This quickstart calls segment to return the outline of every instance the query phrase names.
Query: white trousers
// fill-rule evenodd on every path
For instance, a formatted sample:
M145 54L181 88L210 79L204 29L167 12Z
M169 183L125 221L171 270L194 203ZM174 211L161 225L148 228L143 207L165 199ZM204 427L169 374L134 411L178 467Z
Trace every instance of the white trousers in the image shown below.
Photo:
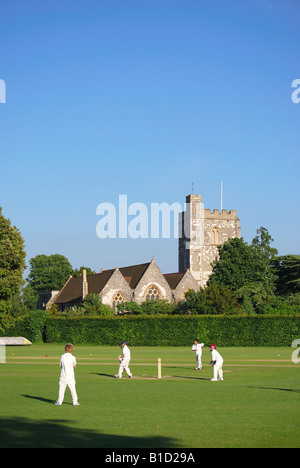
M218 364L217 362L214 366L214 379L217 380L218 380L218 378L221 380L223 380L223 371L222 367L223 363Z
M132 375L129 366L130 360L126 359L123 359L120 363L118 375L119 378L121 378L124 370L125 370L128 376L131 377Z
M63 402L66 388L69 387L71 393L73 405L78 403L78 399L76 389L76 385L75 381L71 382L61 381L59 383L59 392L57 404L62 404Z
M196 354L197 367L200 369L202 369L202 355L198 354Z

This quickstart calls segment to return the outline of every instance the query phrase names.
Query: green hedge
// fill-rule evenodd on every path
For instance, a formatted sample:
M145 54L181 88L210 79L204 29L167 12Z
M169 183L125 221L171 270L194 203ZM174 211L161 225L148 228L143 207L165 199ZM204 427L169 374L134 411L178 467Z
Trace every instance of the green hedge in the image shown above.
M255 316L142 316L112 317L86 317L58 318L50 317L46 312L36 312L16 320L14 328L7 331L3 336L23 336L35 343L61 343L70 342L74 344L109 345L118 345L122 340L126 340L133 346L185 346L196 338L202 341L207 345L214 341L219 346L291 346L293 340L300 338L300 315L282 316L259 315Z
M71 342L75 344L116 345L125 340L133 346L185 346L196 338L208 344L214 342L221 346L291 346L293 340L300 338L300 315L295 316L249 316L245 317L237 316L158 316L105 317L89 318L48 318L45 323L44 333L46 342L53 343Z

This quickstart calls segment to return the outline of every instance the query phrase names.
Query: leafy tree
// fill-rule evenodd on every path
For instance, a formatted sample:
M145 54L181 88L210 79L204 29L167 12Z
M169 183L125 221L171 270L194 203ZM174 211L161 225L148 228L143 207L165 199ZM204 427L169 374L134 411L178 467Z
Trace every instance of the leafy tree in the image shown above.
M72 275L74 277L82 277L83 275L83 270L86 270L87 275L97 274L96 273L96 272L91 269L92 268L82 266L78 269L73 270Z
M237 295L229 288L223 285L216 285L218 284L213 282L208 285L205 291L206 295L206 301L205 305L207 314L227 314L225 315L234 314L244 314L244 311L238 301Z
M263 308L273 299L274 295L269 294L261 283L248 283L242 287L237 291L237 295L239 302L247 314L250 315L260 313Z
M183 314L189 314L193 315L204 314L206 313L206 296L204 288L200 288L200 290L196 292L195 290L190 290L185 293L185 300L179 303L177 308L176 313Z
M100 295L91 293L87 296L82 304L82 308L83 312L84 315L93 316L101 315L102 316L109 316L114 314L113 309L106 305L102 303L102 299Z
M243 314L244 312L238 301L237 295L228 287L215 283L211 283L206 288L202 288L198 291L190 290L185 295L185 301L183 301L179 304L175 313L184 314L200 315L235 314Z
M26 307L30 310L36 310L37 303L39 298L39 294L28 284L27 284L22 288L21 293L21 300L25 307Z
M39 298L39 294L35 291L28 285L22 287L20 292L13 297L11 301L11 315L15 318L27 315L31 312L36 310L37 303Z
M38 255L30 260L30 272L28 276L28 283L32 289L37 292L55 290L60 290L63 286L73 271L73 269L67 258L58 254L48 256L46 255Z
M292 306L296 306L299 312L300 312L300 292L296 292L296 293L289 294L283 297L286 302L287 303Z
M278 252L276 248L272 248L270 243L274 242L274 240L271 236L266 228L262 227L261 227L257 230L256 234L257 233L256 237L252 240L252 245L256 247L266 254L266 256L270 259L274 259L278 254Z
M25 267L25 260L26 254L24 250L24 241L19 231L16 227L11 225L11 222L2 215L2 210L0 206L0 332L12 324L12 319L10 314L11 310L11 301L14 296L19 293L21 287L24 283L23 274Z
M270 261L265 252L259 247L255 245L249 245L241 238L228 239L226 243L218 247L220 260L213 265L213 273L210 278L208 284L215 282L219 285L227 286L233 291L237 291L247 284L258 283L262 284L268 294L274 294L275 282L276 278L272 269Z
M14 323L14 319L11 313L12 305L10 301L4 300L0 300L0 332L4 332L7 329L12 327Z
M272 260L272 264L278 279L276 285L277 293L283 295L291 293L300 293L300 255L288 255L284 256L280 256Z

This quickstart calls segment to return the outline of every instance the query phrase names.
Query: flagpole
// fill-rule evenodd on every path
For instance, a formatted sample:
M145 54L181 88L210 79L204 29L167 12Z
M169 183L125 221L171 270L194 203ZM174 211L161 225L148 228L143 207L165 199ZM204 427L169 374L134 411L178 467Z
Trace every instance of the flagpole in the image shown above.
M221 211L222 213L223 205L223 180L221 183Z

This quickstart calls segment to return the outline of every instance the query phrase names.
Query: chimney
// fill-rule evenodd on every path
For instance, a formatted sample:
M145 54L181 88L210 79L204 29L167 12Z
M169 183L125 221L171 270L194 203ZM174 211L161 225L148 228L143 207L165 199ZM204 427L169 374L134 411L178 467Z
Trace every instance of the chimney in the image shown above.
M84 268L82 275L82 300L83 300L87 297L88 293L88 286L86 270Z

